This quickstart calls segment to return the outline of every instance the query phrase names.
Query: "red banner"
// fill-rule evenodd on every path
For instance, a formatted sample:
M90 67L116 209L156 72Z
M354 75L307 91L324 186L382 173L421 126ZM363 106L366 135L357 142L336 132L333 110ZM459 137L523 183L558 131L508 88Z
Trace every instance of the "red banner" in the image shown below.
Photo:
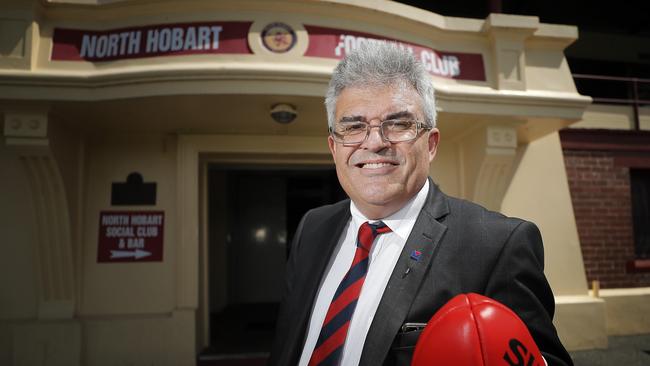
M53 37L52 60L85 61L95 62L160 56L202 54L251 54L247 38L252 22L230 22L210 22L167 24L99 31L56 28ZM445 52L414 44L372 34L325 27L304 25L309 37L309 44L305 56L341 59L360 44L370 42L392 41L397 43L415 55L432 75L454 79L486 81L482 54L475 53Z
M56 28L53 37L52 60L80 61L84 60L92 62L173 55L208 54L250 54L247 37L252 22L236 22L210 22L158 25L98 31Z
M481 54L437 51L426 47L381 36L365 33L324 27L304 25L309 37L309 46L304 56L308 56L341 59L348 53L355 49L360 43L387 41L395 42L415 55L422 63L430 74L437 76L455 79L485 81L486 79L483 58Z
M100 214L97 262L141 262L162 261L163 253L163 243L164 211L141 211L137 212L121 211L104 211Z

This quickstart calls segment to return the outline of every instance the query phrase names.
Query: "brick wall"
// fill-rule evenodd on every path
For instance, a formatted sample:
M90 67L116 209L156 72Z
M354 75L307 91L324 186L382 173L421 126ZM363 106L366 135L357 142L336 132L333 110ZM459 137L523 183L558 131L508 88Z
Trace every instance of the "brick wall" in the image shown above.
M629 168L615 164L616 156L614 152L569 150L564 148L564 158L581 247L588 281L599 280L602 288L643 287L650 286L650 273L629 273L626 269L626 264L635 258L634 249L633 224L630 191Z

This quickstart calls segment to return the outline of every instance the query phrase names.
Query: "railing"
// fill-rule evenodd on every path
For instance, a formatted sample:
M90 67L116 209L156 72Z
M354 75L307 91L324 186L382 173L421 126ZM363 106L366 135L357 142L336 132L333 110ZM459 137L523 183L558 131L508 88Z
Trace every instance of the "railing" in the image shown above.
M645 105L650 105L650 99L641 98L640 96L650 95L650 79L626 77L619 77L598 75L580 74L572 74L575 80L593 81L591 87L580 86L581 83L577 82L578 88L581 94L586 94L592 97L594 103L631 105L633 108L633 126L634 130L640 130L639 113L639 107ZM599 85L604 85L607 83L623 83L622 87L614 88L613 92L611 89L600 90ZM620 95L625 95L625 97L620 97Z

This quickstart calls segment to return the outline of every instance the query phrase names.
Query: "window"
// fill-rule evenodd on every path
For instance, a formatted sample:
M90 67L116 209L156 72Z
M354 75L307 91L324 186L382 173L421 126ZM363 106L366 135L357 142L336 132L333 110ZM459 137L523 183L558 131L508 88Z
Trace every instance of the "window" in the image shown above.
M630 169L630 176L633 220L635 247L635 253L637 258L642 259L650 259L650 169Z

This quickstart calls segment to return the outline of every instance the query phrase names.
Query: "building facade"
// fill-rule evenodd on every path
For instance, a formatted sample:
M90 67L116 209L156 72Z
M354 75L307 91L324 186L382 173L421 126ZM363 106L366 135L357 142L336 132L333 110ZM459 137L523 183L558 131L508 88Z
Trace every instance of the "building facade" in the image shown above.
M492 14L484 19L446 17L394 2L360 1L174 1L14 0L0 4L0 113L4 123L0 157L0 211L3 255L0 259L0 363L10 365L192 365L205 353L223 360L244 354L263 359L273 325L270 321L281 295L283 268L294 227L305 209L341 198L326 140L327 129L323 98L331 72L339 59L361 42L396 41L416 55L430 72L435 83L441 144L430 174L446 193L471 200L494 210L534 221L540 228L545 242L546 273L557 299L556 324L564 344L571 350L606 347L612 317L631 321L618 324L617 334L649 331L650 323L638 320L648 293L623 288L602 298L590 295L585 266L589 257L581 246L580 216L572 201L572 163L558 131L584 118L592 98L578 94L563 52L579 36L575 26L543 24L534 16Z

